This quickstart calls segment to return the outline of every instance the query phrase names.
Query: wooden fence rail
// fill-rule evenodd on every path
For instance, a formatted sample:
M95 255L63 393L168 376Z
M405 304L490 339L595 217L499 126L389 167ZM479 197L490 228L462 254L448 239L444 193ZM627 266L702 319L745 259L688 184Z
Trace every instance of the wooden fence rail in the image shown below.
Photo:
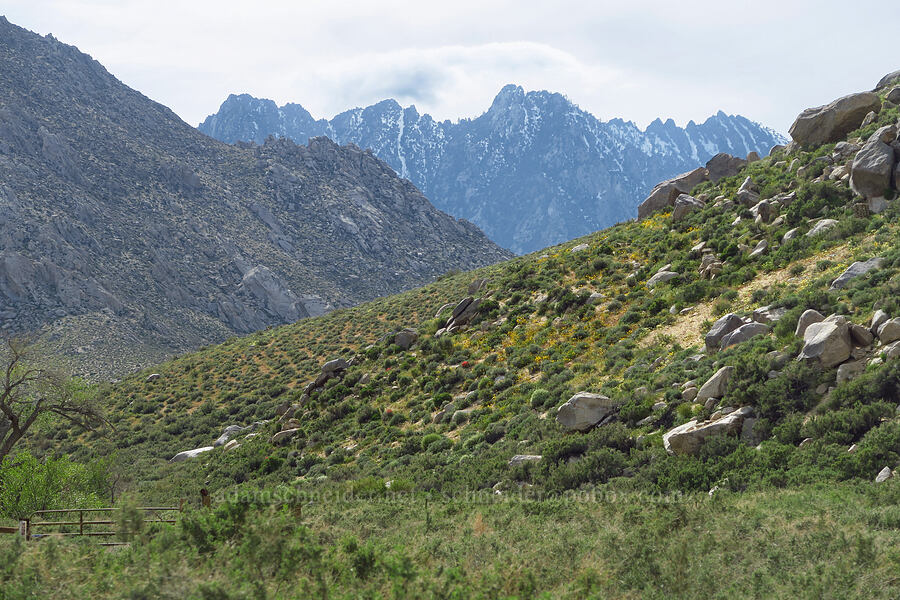
M109 531L110 527L97 531L94 527L114 525L118 522L108 517L90 520L93 513L100 517L113 514L123 510L119 508L79 508L77 509L57 509L37 511L20 523L19 528L0 528L0 533L16 533L23 536L28 541L50 536L68 537L73 536L96 537L111 537L117 535L118 531ZM182 511L183 505L176 507L140 507L136 509L144 514L143 523L162 523L171 524L176 523L176 515ZM101 542L105 546L120 545L124 542ZM77 527L77 531L66 531ZM61 516L62 520L52 518ZM77 515L77 520L73 515Z

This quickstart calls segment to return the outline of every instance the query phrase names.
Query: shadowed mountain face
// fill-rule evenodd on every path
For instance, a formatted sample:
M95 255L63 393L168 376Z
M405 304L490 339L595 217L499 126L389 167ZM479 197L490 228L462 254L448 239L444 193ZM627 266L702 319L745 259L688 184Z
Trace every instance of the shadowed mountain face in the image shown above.
M233 335L291 321L422 284L451 269L470 269L510 257L474 226L435 209L421 193L370 152L318 138L301 147L285 139L250 148L227 145L203 135L165 108L119 82L94 60L72 47L14 26L0 16L0 331L16 333L44 328L46 340L83 357L110 354L104 373L122 372L178 352ZM86 374L98 374L87 359L80 362Z
M351 142L371 150L404 178L411 180L441 209L474 222L499 244L521 254L559 243L634 217L637 205L657 182L694 168L721 151L742 157L753 151L763 154L785 139L773 131L744 118L719 112L700 125L691 122L683 129L671 121L654 121L645 131L618 118L604 123L560 95L543 91L525 93L521 87L510 85L500 91L489 110L474 120L438 122L392 100L342 113L330 120L316 120L300 104L289 104L279 108L274 102L245 95L230 95L215 115L211 115L199 127L202 132L226 142L247 141L263 142L269 135L303 141L323 134L340 143Z

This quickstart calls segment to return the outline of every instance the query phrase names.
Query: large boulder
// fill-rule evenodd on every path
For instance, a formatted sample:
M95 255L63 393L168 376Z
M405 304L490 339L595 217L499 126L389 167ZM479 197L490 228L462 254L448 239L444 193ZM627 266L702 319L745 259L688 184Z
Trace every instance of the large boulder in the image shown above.
M705 165L708 173L709 181L716 182L723 178L737 175L741 169L747 165L748 161L731 155L726 153L719 153L712 157Z
M794 141L803 146L817 145L840 141L851 131L859 127L862 121L869 112L880 112L881 106L881 101L877 94L870 92L863 92L842 97L824 106L804 110L797 118L791 127L789 133Z
M776 308L769 306L763 306L753 311L752 316L753 321L768 325L772 325L778 322L787 312L787 308L781 307Z
M350 365L343 357L326 362L322 367L320 372L324 375L332 375L340 371L346 370Z
M184 451L177 454L168 461L174 463L186 461L199 455L214 450L213 446L209 446L207 447L203 447L191 450Z
M409 329L404 329L394 335L393 341L398 346L404 350L408 350L418 339L418 334L415 330Z
M293 428L280 431L273 435L270 441L274 445L279 445L286 442L292 438L297 435L300 430L299 428Z
M813 309L808 309L802 313L798 321L795 331L795 335L799 337L803 337L808 326L812 324L824 321L825 319L824 315Z
M769 326L762 323L752 322L743 325L723 337L720 342L720 349L724 350L729 347L745 342L755 337L768 334L770 330Z
M900 318L894 318L884 322L878 327L877 334L882 344L887 344L895 341L900 340Z
M852 346L849 323L844 317L832 316L824 321L812 324L807 327L804 334L804 345L797 360L818 361L824 368L832 368L847 360L851 356Z
M896 83L900 83L900 70L892 72L886 75L880 80L876 86L875 90L876 92L884 89Z
M702 167L680 175L656 185L648 196L638 207L638 219L641 220L664 208L673 205L677 197L681 194L689 194L694 187L707 180L708 175L706 169Z
M695 419L671 430L663 435L664 448L670 454L694 455L698 452L705 440L713 436L722 435L741 435L744 421L753 414L753 409L749 407L744 407L713 420L701 422Z
M757 204L760 200L758 189L751 177L747 176L736 193L736 200L745 207L751 207Z
M811 238L826 233L837 225L839 221L832 219L820 219L806 234L806 236Z
M655 274L648 280L646 284L648 288L652 288L661 283L664 283L670 281L679 277L679 274L675 272L666 270L661 270Z
M881 128L872 135L854 159L851 169L850 185L854 192L865 198L883 197L891 187L895 153L889 142L896 140L896 128L893 124Z
M854 279L880 267L883 261L879 256L865 261L858 261L853 263L837 278L831 283L830 290L836 290L843 289Z
M712 377L703 384L697 393L696 397L696 401L702 403L711 398L716 398L721 399L726 393L730 379L735 369L733 366L724 366L717 371Z
M894 104L900 104L900 86L895 86L890 90L886 96L886 99L890 102Z
M880 310L876 310L871 319L869 328L873 333L877 333L878 328L884 323L890 319L889 315L883 310L879 309Z
M585 431L597 424L618 407L621 403L600 394L585 392L578 392L557 409L557 420L566 428L570 430Z
M692 212L702 209L705 205L703 202L696 198L687 194L681 194L675 200L672 218L673 222L677 222L681 220L686 216Z
M875 483L881 483L893 477L893 473L889 466L885 466L878 474L875 479Z
M716 321L705 337L705 343L707 350L711 352L719 349L720 343L723 338L746 323L747 321L741 317L733 313L728 313Z

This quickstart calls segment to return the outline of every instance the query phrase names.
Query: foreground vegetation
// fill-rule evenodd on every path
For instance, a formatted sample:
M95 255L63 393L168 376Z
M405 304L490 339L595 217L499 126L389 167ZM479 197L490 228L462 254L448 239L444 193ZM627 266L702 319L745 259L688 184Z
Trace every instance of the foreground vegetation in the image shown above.
M490 495L454 499L416 494L350 496L345 486L291 494L291 506L221 503L212 510L187 512L176 526L153 532L139 529L130 547L110 552L88 542L47 539L25 545L12 539L0 540L0 598L203 598L512 598L897 598L900 587L900 488L896 481L883 485L803 486L790 490L737 494L725 492L654 497L640 494L573 495L544 499Z

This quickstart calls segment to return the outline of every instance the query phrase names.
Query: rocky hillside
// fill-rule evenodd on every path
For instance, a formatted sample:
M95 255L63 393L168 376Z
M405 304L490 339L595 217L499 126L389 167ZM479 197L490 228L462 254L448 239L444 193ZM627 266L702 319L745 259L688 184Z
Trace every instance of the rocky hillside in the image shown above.
M315 119L298 103L278 107L273 101L233 94L199 127L202 132L226 142L247 141L262 143L269 135L291 138L301 143L314 136L325 135L336 141L369 148L404 178L409 179L441 209L476 223L497 243L518 253L530 252L586 234L634 217L637 204L656 182L697 167L721 151L743 157L754 151L763 155L782 140L778 134L745 118L718 113L701 124L690 123L684 128L657 119L643 132L632 123L617 119L603 122L557 93L524 91L520 86L504 86L487 112L475 119L440 123L412 107L402 108L394 99L345 112L329 120Z
M40 37L0 19L0 331L11 334L44 329L46 342L75 359L83 374L120 373L202 345L353 304L420 285L452 269L471 269L510 257L472 225L436 210L412 184L397 177L392 169L368 152L319 137L299 146L285 139L251 147L231 146L202 135L165 108L122 84L90 57L50 37Z
M534 254L442 280L417 290L239 339L161 365L110 388L107 400L118 429L114 443L143 483L134 482L144 495L161 498L186 482L202 480L218 491L248 484L350 482L384 490L385 480L420 490L511 492L580 490L661 493L740 491L822 482L884 481L900 466L900 172L897 127L900 116L900 80L803 112L792 129L794 142L750 163L722 155L697 172L660 184L644 202L643 217ZM63 444L86 457L100 440L83 447L80 436Z

